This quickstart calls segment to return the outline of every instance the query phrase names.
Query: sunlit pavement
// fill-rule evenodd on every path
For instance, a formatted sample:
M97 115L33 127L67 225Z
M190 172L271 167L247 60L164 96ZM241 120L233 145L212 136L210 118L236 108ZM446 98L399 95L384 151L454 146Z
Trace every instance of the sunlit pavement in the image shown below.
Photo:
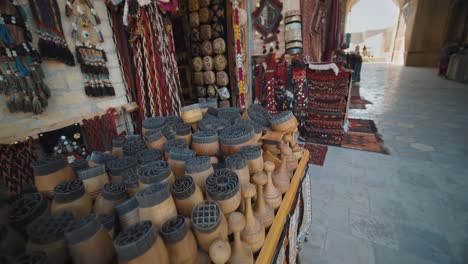
M374 103L365 110L350 110L350 116L354 118L373 119L392 155L380 154L334 147L330 147L323 167L311 166L310 170L312 191L312 223L307 242L301 244L300 263L358 264L373 263L412 263L468 263L468 85L441 79L436 74L436 69L407 67L385 64L363 64L360 87L361 96Z

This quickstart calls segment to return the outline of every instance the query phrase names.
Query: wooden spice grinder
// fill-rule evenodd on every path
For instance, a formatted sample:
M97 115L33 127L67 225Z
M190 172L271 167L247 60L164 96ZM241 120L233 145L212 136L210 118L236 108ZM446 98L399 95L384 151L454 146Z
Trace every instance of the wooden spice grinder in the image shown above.
M163 225L160 232L163 239L164 240L171 263L176 264L194 263L196 261L198 253L197 245L195 237L190 229L187 224L183 216L179 215L175 217L170 219L165 223Z
M67 211L72 212L75 218L81 218L86 216L91 213L93 207L91 198L85 193L85 188L83 182L80 180L74 180L72 181L62 182L54 188L54 196L53 200L51 204L51 210L52 214L56 213L60 211Z
M205 252L209 252L209 248L212 242L218 239L221 239L227 241L228 231L226 220L219 207L216 202L212 201L204 201L199 204L193 209L191 217L192 227L194 231L199 247Z
M63 155L55 154L39 160L33 163L34 180L37 190L45 195L49 197L53 195L53 190L57 185L63 181L70 181L75 179L73 170Z
M122 183L115 183L109 182L105 184L103 189L96 199L94 206L94 212L97 214L114 214L115 210L115 206L119 204L125 200L127 196L126 191L126 186Z
M186 162L190 159L196 156L196 154L194 151L187 148L172 148L169 153L168 163L170 164L171 168L171 169L176 177L185 175L185 172Z
M120 233L114 240L113 244L118 257L118 262L121 264L151 264L155 263L162 264L170 264L168 253L164 244L161 238L159 238L150 221L143 221L131 226L126 230Z
M206 191L208 199L216 201L223 214L227 215L235 211L239 206L241 201L241 197L239 179L238 175L233 171L229 169L224 168L216 170L214 174L207 178L206 183Z
M106 167L109 173L110 178L113 183L119 183L123 181L124 179L122 175L125 171L131 168L137 167L137 162L135 157L131 156L126 156L122 158L109 161L106 163Z
M174 183L171 187L171 191L174 198L175 204L178 212L182 215L186 217L190 217L192 211L195 206L203 201L203 194L200 188L195 182L191 176L181 176L176 179Z
M96 214L91 214L86 217L74 222L68 226L65 232L65 237L68 243L68 247L74 264L100 263L111 263L114 255L114 250L112 244L112 240L107 231L103 226L99 218Z
M99 194L104 186L109 180L109 178L106 172L105 165L99 164L94 167L90 167L86 169L79 170L77 173L78 178L83 182L86 193L93 201Z
M171 218L176 216L177 212L175 204L169 190L169 185L166 183L156 183L144 188L135 195L139 205L139 212L140 220L148 220L152 222L155 229L160 230L162 225Z
M138 177L140 181L140 190L153 184L163 182L170 184L174 183L174 176L169 165L166 161L156 161L147 164L144 166L139 168L137 174L138 172Z
M262 171L254 174L252 178L254 183L257 185L257 201L256 201L254 214L256 218L258 218L263 224L266 229L271 226L273 222L275 214L273 208L269 204L265 202L264 193L264 187L267 183L268 179L267 175Z
M256 193L255 185L249 183L242 186L242 195L245 200L245 214L246 224L245 228L241 232L241 237L244 242L246 242L254 253L260 250L265 240L265 230L263 225L258 218L255 217L253 213L251 201L252 197L254 197Z
M192 135L192 149L198 154L196 155L205 156L212 156L217 155L220 149L219 143L218 136L217 132L214 130L204 130L206 131L201 131L197 132Z
M138 209L138 202L135 197L132 197L115 206L116 211L119 217L119 219L122 229L125 230L130 226L135 224L139 222L140 220Z
M241 154L246 158L249 170L249 172L251 175L255 173L263 171L263 163L262 148L259 146L245 146L240 149L240 154Z
M207 178L214 173L214 170L211 161L210 157L206 156L199 156L189 159L186 163L185 174L192 177L196 184L201 188L202 192L204 192L205 191L206 181Z
M245 216L238 212L234 212L229 216L228 220L229 228L234 234L234 240L231 245L232 249L231 256L228 263L237 264L253 264L254 260L252 251L248 244L242 241L240 233L245 228L246 222L244 217Z

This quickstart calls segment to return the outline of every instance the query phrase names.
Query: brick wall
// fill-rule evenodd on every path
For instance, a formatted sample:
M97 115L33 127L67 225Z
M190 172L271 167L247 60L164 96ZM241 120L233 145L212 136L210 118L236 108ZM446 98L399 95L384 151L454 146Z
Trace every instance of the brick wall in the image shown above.
M62 121L105 110L110 107L118 107L127 103L126 91L112 35L112 31L107 13L107 9L103 0L94 1L95 8L101 20L99 27L103 34L105 42L100 44L104 47L108 60L107 66L110 72L110 77L117 96L95 98L86 96L84 89L83 79L78 63L75 67L71 67L59 62L48 60L43 61L42 66L46 76L46 81L51 89L51 98L49 98L49 105L43 114L39 115L35 115L31 113L10 113L7 108L3 96L0 96L0 143L12 143L12 138L20 137L31 135L33 130L44 128ZM62 14L61 17L65 35L71 51L75 54L75 41L71 36L71 22L69 18L64 15L66 0L57 0ZM32 29L33 35L33 46L37 47L37 34L35 34L35 25L29 7L28 0L17 0L24 8L28 16L28 23ZM123 118L118 118L118 129L121 130L124 128Z

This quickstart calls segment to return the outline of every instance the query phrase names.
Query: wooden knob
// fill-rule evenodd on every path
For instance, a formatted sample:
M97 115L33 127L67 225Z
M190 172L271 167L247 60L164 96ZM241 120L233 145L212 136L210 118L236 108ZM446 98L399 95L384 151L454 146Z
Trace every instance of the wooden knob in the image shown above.
M264 170L267 172L273 172L275 168L275 164L271 161L265 161L264 164Z
M268 179L266 175L263 171L262 171L254 174L252 178L255 184L260 185L265 185L267 183Z
M232 213L231 213L228 219L228 222L230 230L235 233L240 232L244 229L246 222L243 214L238 212L234 212Z
M255 185L254 185L250 183L245 183L247 184L243 184L241 189L242 193L242 196L245 198L250 198L254 197L256 193L256 189Z
M211 156L210 159L211 163L214 164L218 164L219 163L219 159L215 156Z
M216 264L222 264L226 263L229 259L231 255L231 248L228 242L220 239L216 239L210 246L209 251L209 255L212 261Z

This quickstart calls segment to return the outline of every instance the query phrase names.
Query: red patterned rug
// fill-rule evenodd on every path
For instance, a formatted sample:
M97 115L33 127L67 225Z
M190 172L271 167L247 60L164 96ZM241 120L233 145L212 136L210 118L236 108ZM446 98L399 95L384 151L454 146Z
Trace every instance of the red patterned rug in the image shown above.
M377 133L377 128L374 121L373 120L361 119L354 119L350 118L348 119L349 123L349 132L353 132L370 133L374 134Z
M367 151L380 153L385 154L390 154L389 151L383 144L384 143L381 137L376 133L349 132L344 136L341 146L347 148Z
M360 96L360 89L359 85L355 84L353 84L351 88L351 96L349 109L366 109L366 104L371 104L373 103L365 99Z
M303 147L307 149L310 153L309 163L315 165L319 166L323 166L327 154L328 148L329 147L325 146L309 143L305 143Z

